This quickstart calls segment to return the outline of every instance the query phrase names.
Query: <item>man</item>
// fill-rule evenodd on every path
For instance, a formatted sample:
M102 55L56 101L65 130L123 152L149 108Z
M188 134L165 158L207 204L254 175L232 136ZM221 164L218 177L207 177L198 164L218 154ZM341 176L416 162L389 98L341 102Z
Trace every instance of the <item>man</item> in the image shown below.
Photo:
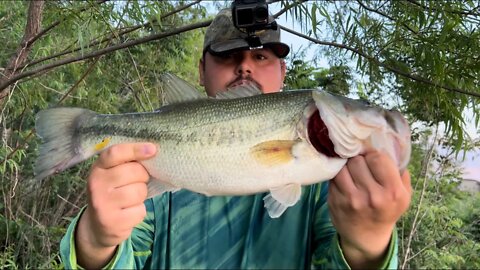
M270 218L263 207L263 193L249 196L208 197L184 190L174 193L167 193L146 201L148 174L139 161L153 157L156 152L156 145L139 143L116 145L103 152L92 167L88 180L88 205L71 224L61 244L61 255L66 267L73 268L79 265L88 268L112 267L123 268L307 268L313 265L319 268L397 268L397 238L395 232L395 223L408 207L411 195L410 180L408 171L401 175L392 160L385 153L375 152L350 159L346 165L332 181L303 188L301 200L277 219ZM277 92L282 86L286 70L284 58L289 52L288 46L280 42L280 30L267 30L258 33L264 48L251 49L245 39L246 35L233 26L230 12L227 8L218 14L206 32L203 56L199 64L200 81L209 95L213 96L219 91L239 85L253 83L265 93Z

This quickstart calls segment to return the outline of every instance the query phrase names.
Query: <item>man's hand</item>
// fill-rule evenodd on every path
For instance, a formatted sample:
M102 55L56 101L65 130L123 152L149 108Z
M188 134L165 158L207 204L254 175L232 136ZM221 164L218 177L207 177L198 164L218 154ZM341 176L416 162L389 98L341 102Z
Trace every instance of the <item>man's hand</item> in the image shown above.
M380 152L370 152L363 156L359 156L349 159L346 165L330 183L328 202L333 223L340 237L340 243L346 259L352 268L377 268L383 260L389 244L395 224L400 217L408 209L412 192L409 172L405 171L401 176L397 167L387 154Z
M88 206L79 221L75 236L78 262L82 266L88 268L100 268L106 265L113 255L118 245L129 237L135 225L141 222L147 213L143 203L147 195L147 183L149 179L149 175L144 167L138 162L152 157L156 152L156 146L152 144L133 143L135 144L123 144L115 145L103 152L93 165L88 180L87 192L88 198Z

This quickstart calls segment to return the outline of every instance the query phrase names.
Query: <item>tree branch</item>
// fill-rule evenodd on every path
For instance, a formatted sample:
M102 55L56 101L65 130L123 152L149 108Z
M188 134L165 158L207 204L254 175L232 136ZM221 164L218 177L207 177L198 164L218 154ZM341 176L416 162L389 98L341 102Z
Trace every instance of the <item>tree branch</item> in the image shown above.
M94 41L85 47L92 47L103 43L108 42L115 38L117 38L137 30L148 26L157 22L157 19L153 19L153 20L140 25L137 25L122 31L116 34L112 33L110 36L98 41ZM45 61L82 50L82 47L78 47L73 49L69 50L68 49L58 53L38 59L27 63L20 67L21 68L29 66L32 66ZM196 1L180 7L176 9L161 16L160 19L164 19L168 17L184 10L188 8L193 5L197 4L203 0L196 0ZM101 3L105 2L108 0L103 0L98 2ZM60 23L58 20L56 23Z
M309 1L307 0L299 0L291 4L284 7L283 9L272 15L275 19L277 18L284 13L290 9L299 5L304 4L302 3Z
M63 22L63 19L57 21L53 23L49 26L35 34L31 39L27 40L27 42L26 46L29 47L37 40L43 36L57 26L62 22ZM24 68L29 65L29 63L23 64L23 63L16 67L16 71ZM82 12L88 9L91 6L87 6L80 9L79 12ZM98 0L96 4L101 4L106 2L109 0ZM13 75L14 72L15 74L15 70L11 70ZM10 70L8 66L7 66L6 70Z
M59 20L55 22L41 31L36 35L29 41L29 45L30 45L36 41L38 39L43 36L48 32L60 24L64 20ZM82 12L88 9L91 6L87 6L80 9L79 12ZM106 2L109 0L98 0L97 3L97 4L101 4ZM20 69L24 68L24 67L29 64L25 64L18 67L18 69Z
M466 11L464 10L445 10L446 12L459 15L470 16L470 15L475 16L480 16L480 12L475 12L475 9L479 9L478 5L477 7L471 10ZM425 10L438 11L438 9L426 6L419 3L414 0L404 0L411 3Z
M25 32L21 42L14 55L10 59L6 67L3 75L0 79L0 85L4 85L6 81L9 81L11 76L15 73L19 66L23 64L26 60L29 53L31 49L31 45L36 38L40 31L42 18L43 8L45 2L43 1L31 1L29 5L26 27L25 28ZM10 88L2 87L0 90L0 104L2 103L1 100L10 93ZM10 84L5 85L9 86Z
M154 34L149 36L128 42L119 44L80 56L68 58L27 71L13 76L4 82L0 82L0 91L15 82L26 77L38 74L59 66L80 61L129 47L177 34L199 28L208 26L211 22L211 20L187 26L178 28L175 30L158 34ZM82 48L76 48L74 50L60 53L29 63L23 66L31 65L73 52L80 50ZM197 0L172 11L162 16L162 19L177 13L193 5L198 3L203 0ZM130 29L120 32L117 36L120 36L131 32L156 22L156 20L153 20L144 24L136 26ZM307 1L308 0L301 0L284 8L273 16L278 17L292 7L299 5ZM116 36L112 36L91 44L88 46L93 46L105 42L110 41Z
M389 15L382 12L377 9L374 9L367 6L360 0L357 0L360 6L369 11L373 12L382 16L394 22L397 22L397 20ZM413 33L417 35L418 35L418 31L416 31L406 24L407 23L401 22L401 25Z
M441 88L446 90L480 98L480 93L473 92L460 89L459 88L451 87L431 81L422 77L421 76L406 72L394 67L388 65L365 53L359 49L355 48L342 44L331 42L321 41L288 28L280 26L281 29L290 33L306 39L317 44L329 46L344 49L352 52L358 55L363 57L368 60L392 72L407 78L433 86Z
M411 244L414 236L419 226L420 221L419 218L419 214L421 209L427 186L427 175L429 168L432 156L435 149L435 143L437 139L438 133L438 124L436 127L434 138L430 147L424 160L426 162L422 166L422 171L420 172L420 176L423 180L423 183L419 201L415 213L414 218L410 232L408 236L406 251L405 252L401 269L406 269L408 261L410 260L409 256L411 252Z
M98 57L94 59L94 60L87 69L81 77L60 99L56 104L57 106L61 104L72 92L76 90L81 82L85 79L87 75L89 75L95 66L98 62L100 58L101 57ZM8 160L19 150L25 147L25 146L35 132L35 129L32 129L27 135L21 144L17 144L17 145L4 159L0 161L0 164L2 164L7 160Z
M212 20L208 20L206 21L192 24L177 28L170 31L165 32L151 35L141 38L127 42L115 45L96 51L92 52L82 55L61 60L53 63L41 66L35 69L30 70L13 76L0 84L0 91L6 88L11 84L19 80L56 67L92 58L96 57L119 50L125 48L130 47L171 36L196 29L205 27L209 25Z

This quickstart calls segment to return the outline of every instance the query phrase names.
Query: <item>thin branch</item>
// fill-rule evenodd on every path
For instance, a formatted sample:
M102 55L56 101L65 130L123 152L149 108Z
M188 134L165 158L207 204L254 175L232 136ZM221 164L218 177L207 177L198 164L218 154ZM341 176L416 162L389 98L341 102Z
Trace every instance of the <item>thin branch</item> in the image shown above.
M305 2L309 1L307 0L301 0L297 1L284 7L283 9L272 15L274 17L272 18L277 18L284 13L290 9L302 4Z
M477 7L471 10L466 11L464 10L445 10L446 12L459 15L470 16L470 15L475 16L480 16L480 13L474 12L477 9L479 9L478 5ZM438 11L438 9L431 7L429 7L417 2L414 0L404 0L411 3L425 10L434 11Z
M56 105L60 105L73 91L77 89L78 85L85 79L88 74L90 74L94 67L97 63L100 58L98 56L85 72L82 76L60 99L57 103ZM18 150L23 149L32 136L35 132L35 129L32 129L22 142L24 143L18 144L1 162L0 160L0 164L3 164L5 161L10 159Z
M50 31L64 21L64 19L56 21L49 26L39 32L32 37L26 42L26 46L30 47L33 43ZM28 65L28 64L29 63L25 64L22 63L15 68L18 70L23 69L24 67ZM91 6L87 6L80 9L79 12L82 12L88 9ZM96 4L101 4L108 1L109 0L98 0ZM6 70L9 70L9 67L7 66ZM11 72L13 73L16 71L14 70Z
M148 26L158 22L157 18L143 24L134 26L120 32L116 34L112 33L110 36L98 41L93 41L85 47L91 47L107 42L112 41L112 39L117 38L137 30L143 28L148 27ZM79 51L83 49L82 47L79 47L69 50L68 49L58 53L38 59L25 64L24 66L32 66L45 61L59 57L65 55ZM160 19L164 19L168 17L184 10L202 1L203 0L196 0L196 1L180 7L161 16Z
M137 76L138 76L138 81L140 85L143 90L143 92L145 95L150 104L150 110L152 110L153 112L154 109L146 92L142 77L141 76L134 58L131 53L129 49L127 48L126 52L127 51L131 60L133 64L133 66ZM143 111L147 111L147 110L144 105L137 92L132 88L131 87L134 96L137 101L140 105Z
M29 41L29 45L30 45L50 31L64 21L64 19L60 20L59 20L53 23L52 24L41 31ZM87 6L80 9L79 12L82 12L87 10L92 6ZM109 0L98 0L97 3L97 4L101 4L106 2ZM22 69L25 65L22 65L18 67L18 69Z
M33 130L25 137L24 142L23 144L18 144L2 161L0 161L0 164L2 164L8 160L19 150L23 148L25 144L30 138L34 133L34 130Z
M0 91L4 89L13 83L23 78L34 75L40 72L48 70L60 66L72 63L77 62L96 57L103 55L122 49L130 47L149 42L155 40L161 39L178 34L196 29L205 27L209 25L212 20L208 20L206 21L192 24L177 28L167 32L162 33L154 34L141 38L127 42L115 45L96 51L92 52L82 55L61 60L53 63L41 66L35 69L30 70L13 76L9 79L1 84L0 85Z
M27 217L32 221L38 226L38 228L44 229L46 227L34 218L34 217L22 210L22 208L18 208L18 209L21 213Z
M93 56L84 59L95 57L94 61L85 72L82 76L63 96L57 103L57 105L61 104L65 99L67 97L71 94L93 69L97 63L101 56L111 51L107 50L116 47L112 46L99 51L108 51L97 56ZM25 138L22 144L18 144L0 163L1 164L5 162L11 158L17 151L25 147L25 146L35 132L33 128ZM159 34L146 37L146 39L150 38L158 39L181 33L186 31L193 30L188 28L188 26L181 28L177 28L178 32L171 31L163 34ZM208 21L201 23L195 25L201 25L206 24L206 26L210 25L211 21ZM46 68L38 72L43 74L44 73L51 69L50 68ZM136 44L134 39L131 43L135 43L135 44L127 46L126 47L137 45L144 42L136 41L140 42ZM184 6L176 10L178 12L188 7ZM171 13L166 14L165 17L176 13L169 12ZM194 3L200 2L202 0L198 0ZM118 44L121 45L125 45L128 43ZM199 28L204 26L193 28L194 29ZM187 28L187 30L182 30L183 28ZM157 36L157 38L151 37L153 36ZM111 42L111 39L107 40ZM147 40L146 43L151 40Z
M480 98L480 93L473 92L464 90L457 88L448 86L434 82L417 75L403 71L394 67L388 65L365 53L359 49L354 48L346 45L332 42L321 41L283 26L280 26L281 29L290 33L306 39L317 44L329 46L344 49L352 52L363 57L377 65L397 74L408 78L413 80L444 89L453 92L455 92L471 96Z
M410 232L408 237L406 250L404 255L403 262L401 269L406 269L407 263L410 259L409 256L411 252L411 244L413 237L417 230L418 226L420 222L418 218L419 216L427 186L427 174L430 163L431 158L435 149L435 144L437 140L438 132L438 126L437 124L434 138L431 145L426 157L424 158L425 163L422 169L421 175L423 179L423 184L421 192L420 197L415 213L414 218Z
M394 18L385 13L382 12L377 9L374 9L364 4L361 0L357 0L360 6L369 11L373 12L386 18L394 22L396 22L398 21ZM407 23L401 22L401 25L413 33L417 35L418 35L418 31L416 31L406 24Z
M78 85L85 79L88 74L90 74L94 67L98 62L101 57L100 55L100 57L96 57L93 62L86 71L81 77L62 97L57 103L57 105L61 104L73 91L77 89ZM12 157L18 150L23 149L30 139L35 132L35 129L32 129L29 133L24 140L22 144L18 144L0 163L1 164L2 164ZM106 0L102 0L98 2L101 3L108 1ZM43 74L45 72L39 72Z
M59 198L66 203L72 206L78 210L81 208L73 203L69 202L69 201L58 194L57 195L58 199Z
M96 57L93 62L82 76L63 96L58 102L57 105L58 105L64 101L78 86L86 77L89 73L90 74L93 69L97 63L99 61L100 57Z
M384 17L394 22L397 22L397 20L387 14L382 12L378 9L374 9L368 6L360 0L357 0L358 4L365 9L372 12ZM417 36L418 36L422 38L424 37L421 32L417 31L413 29L407 24L404 22L400 22L401 25ZM446 50L448 53L458 55L458 51L451 51L448 47ZM380 53L386 46L385 47L380 49L379 52ZM390 41L394 43L394 40Z
M194 29L208 26L212 22L209 20L204 22L182 27L172 31L164 33L156 34L128 42L116 45L97 51L86 54L82 56L73 57L39 67L38 68L21 73L14 76L4 83L0 83L0 91L5 88L10 84L23 78L37 74L37 73L46 71L59 66L83 60L101 55L121 49L140 44L154 40L159 39ZM162 18L165 18L181 11L191 6L200 2L202 0L198 0L180 7L162 16ZM80 47L73 50L61 53L31 62L26 65L32 65L75 51L82 49ZM149 25L157 20L154 20L121 32L116 35L120 36ZM282 14L290 8L299 5L307 0L301 0L283 9L274 16L278 16ZM114 35L112 37L104 39L89 45L93 46L113 39Z
M44 1L31 1L28 9L27 22L25 28L25 32L21 42L14 55L10 59L4 71L6 71L0 79L0 84L4 84L4 82L9 80L12 75L14 75L19 66L23 64L26 60L29 53L31 49L32 40L37 36L40 31L43 11ZM7 87L0 88L0 100L8 95L10 91L8 87L10 83L5 86Z
M416 257L422 253L427 249L435 245L435 243L431 243L429 244L424 247L418 252L414 254L410 257L407 259L411 260Z

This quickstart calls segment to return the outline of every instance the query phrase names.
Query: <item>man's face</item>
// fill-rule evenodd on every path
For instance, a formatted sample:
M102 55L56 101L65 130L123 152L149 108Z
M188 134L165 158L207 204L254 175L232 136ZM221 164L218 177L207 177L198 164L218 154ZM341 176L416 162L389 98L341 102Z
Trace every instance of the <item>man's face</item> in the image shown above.
M264 93L278 92L282 88L286 70L284 61L276 56L270 49L258 49L256 50L247 50L235 52L224 56L215 56L207 52L199 64L200 80L200 84L205 87L206 92L210 96L214 96L217 92L221 92L228 88L248 83L253 83Z

